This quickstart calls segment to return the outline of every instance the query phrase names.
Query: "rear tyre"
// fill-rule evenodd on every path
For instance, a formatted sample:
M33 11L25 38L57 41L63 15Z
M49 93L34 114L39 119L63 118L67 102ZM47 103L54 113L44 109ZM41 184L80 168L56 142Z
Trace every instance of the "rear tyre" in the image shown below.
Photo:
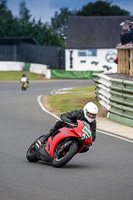
M27 151L26 156L27 160L31 162L36 162L40 160L37 158L37 153L36 149L35 144L32 144Z
M24 84L23 82L21 88L23 92L24 89Z
M78 149L78 143L74 141L72 141L69 146L62 151L61 150L60 152L61 148L57 149L57 147L54 153L53 159L52 163L54 167L58 167L58 168L63 166L71 160L76 153Z

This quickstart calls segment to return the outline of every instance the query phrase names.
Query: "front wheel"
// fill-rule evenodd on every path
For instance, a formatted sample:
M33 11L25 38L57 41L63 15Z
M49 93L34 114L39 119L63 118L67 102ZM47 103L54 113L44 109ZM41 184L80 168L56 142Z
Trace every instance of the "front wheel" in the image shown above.
M54 167L61 167L65 165L65 164L71 160L76 153L78 149L78 143L74 141L72 141L62 152L61 150L63 147L60 148L55 150L52 163Z
M35 144L33 143L29 148L27 151L26 156L28 161L32 162L36 162L40 160L37 158L37 154Z

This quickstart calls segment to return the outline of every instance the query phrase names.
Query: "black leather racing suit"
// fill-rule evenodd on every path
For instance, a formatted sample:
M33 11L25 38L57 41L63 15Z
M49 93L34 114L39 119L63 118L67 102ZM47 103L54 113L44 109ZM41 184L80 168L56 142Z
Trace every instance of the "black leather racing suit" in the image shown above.
M92 142L94 142L96 138L96 120L95 120L91 123L88 122L84 116L84 114L83 110L73 110L75 111L68 112L60 115L60 119L63 121L58 120L60 121L57 121L53 128L50 131L50 135L52 136L56 135L54 133L59 129L65 126L66 124L64 122L72 123L76 123L77 121L78 120L85 121L90 125L90 129L92 133Z

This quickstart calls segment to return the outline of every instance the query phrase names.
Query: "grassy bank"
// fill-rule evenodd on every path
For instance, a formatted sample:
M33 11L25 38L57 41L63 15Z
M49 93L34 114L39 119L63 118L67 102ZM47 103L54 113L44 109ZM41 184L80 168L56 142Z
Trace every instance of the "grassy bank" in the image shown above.
M0 81L20 81L20 79L22 75L23 72L15 71L0 71ZM42 75L37 74L29 72L26 72L26 74L28 77L30 81L35 80L44 80L44 76Z
M63 113L68 112L72 110L81 109L83 109L84 105L90 101L91 101L97 105L99 108L100 106L96 98L95 90L95 86L88 86L86 87L82 87L76 88L72 90L66 91L64 92L70 92L65 94L60 94L48 95L48 102L51 108L53 108L53 111L59 113ZM64 91L59 91L62 92Z

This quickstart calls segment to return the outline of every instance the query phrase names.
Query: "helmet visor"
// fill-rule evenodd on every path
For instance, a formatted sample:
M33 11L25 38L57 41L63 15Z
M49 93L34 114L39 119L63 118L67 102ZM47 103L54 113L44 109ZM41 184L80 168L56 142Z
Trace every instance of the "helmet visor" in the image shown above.
M96 114L93 114L88 112L86 113L89 118L94 119L96 118Z

